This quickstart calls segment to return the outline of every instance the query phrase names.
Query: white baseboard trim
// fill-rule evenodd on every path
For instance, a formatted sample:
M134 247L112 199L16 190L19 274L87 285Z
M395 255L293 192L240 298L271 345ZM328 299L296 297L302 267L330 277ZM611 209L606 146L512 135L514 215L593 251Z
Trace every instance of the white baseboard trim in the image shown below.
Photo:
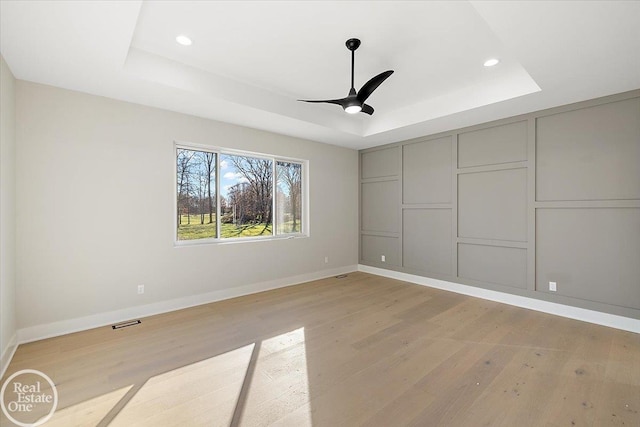
M435 279L363 265L358 265L358 271L399 280L430 287L498 302L546 313L605 326L619 329L636 333L640 333L640 320L561 304L491 290Z
M0 359L0 378L3 377L14 355L18 345L18 333L16 332L12 337L6 347L2 352L2 355Z
M139 306L77 318L60 321L23 328L18 331L18 342L21 344L104 326L128 320L145 317L218 301L278 288L300 284L358 270L357 265L350 265L342 267L278 279L190 296Z

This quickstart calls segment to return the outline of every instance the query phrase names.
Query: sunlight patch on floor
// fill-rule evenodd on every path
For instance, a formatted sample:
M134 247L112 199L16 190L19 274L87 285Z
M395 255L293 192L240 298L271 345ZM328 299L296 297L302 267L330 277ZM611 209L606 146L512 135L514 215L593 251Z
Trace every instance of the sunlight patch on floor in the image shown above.
M250 389L247 394L240 425L245 426L270 425L294 425L298 427L312 426L310 412L299 410L309 403L309 385L304 327L297 329L262 341ZM296 414L295 420L289 418L292 413Z
M56 411L50 420L45 423L46 427L64 427L97 425L112 409L133 386L128 386L79 403Z
M255 344L251 344L232 351L150 378L115 418L109 426L133 426L186 425L229 426L232 419Z
M63 426L75 425L79 419L86 426L86 421L95 419L93 426L114 416L109 426L222 426L237 425L248 426L285 423L282 425L311 426L312 422L309 403L309 384L304 327L294 330L149 378L145 383L131 386L61 411L53 421L61 420L57 425ZM85 403L92 406L94 414L82 409ZM118 414L108 412L118 407L118 401L123 408ZM95 412L96 404L101 409Z

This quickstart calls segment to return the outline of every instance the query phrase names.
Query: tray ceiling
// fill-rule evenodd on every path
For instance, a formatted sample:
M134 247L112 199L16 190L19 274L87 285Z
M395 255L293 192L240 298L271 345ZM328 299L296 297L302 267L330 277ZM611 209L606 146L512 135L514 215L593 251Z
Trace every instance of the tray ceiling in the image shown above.
M138 1L115 2L1 1L0 6L0 50L17 78L353 148L364 148L451 129L640 87L640 2L593 1L549 2L348 2L316 1L312 2ZM345 114L338 105L302 104L297 99L341 98L347 94L350 81L350 54L343 43L353 36L363 41L356 54L355 88L359 88L371 77L389 68L396 71L367 101L377 110L373 116ZM193 39L192 46L177 45L175 37L181 33ZM496 67L483 67L484 60L494 57L501 60Z

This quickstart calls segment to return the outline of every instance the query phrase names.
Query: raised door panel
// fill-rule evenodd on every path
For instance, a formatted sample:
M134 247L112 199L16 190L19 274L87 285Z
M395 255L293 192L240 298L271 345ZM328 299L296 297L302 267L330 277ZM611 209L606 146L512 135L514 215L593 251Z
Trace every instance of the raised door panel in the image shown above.
M362 222L361 226L363 231L378 232L399 232L399 210L398 181L386 181L362 183L361 188L361 218Z
M369 263L383 263L387 265L400 266L400 262L399 239L394 237L387 237L367 235L361 235L361 248L362 260ZM385 260L381 261L384 255Z
M527 249L471 244L458 244L458 273L459 277L490 283L525 289L526 289L527 257Z
M403 214L403 267L446 275L452 275L452 216L451 209L404 209Z
M626 100L557 114L536 119L536 181L537 201L640 199L640 97Z
M450 203L452 191L451 183L452 177L452 152L451 137L447 137L404 145L403 150L403 204L410 204Z
M399 175L399 147L392 147L384 149L362 153L361 156L361 179L386 177L390 177Z
M459 237L525 242L527 238L527 170L523 168L474 173L460 174L458 178L458 233Z
M475 166L500 164L527 160L527 121L517 122L459 134L458 139L458 167L462 168Z
M536 288L541 291L548 291L550 282L557 282L557 294L631 308L640 309L640 208L589 208L585 209L538 209L536 229Z

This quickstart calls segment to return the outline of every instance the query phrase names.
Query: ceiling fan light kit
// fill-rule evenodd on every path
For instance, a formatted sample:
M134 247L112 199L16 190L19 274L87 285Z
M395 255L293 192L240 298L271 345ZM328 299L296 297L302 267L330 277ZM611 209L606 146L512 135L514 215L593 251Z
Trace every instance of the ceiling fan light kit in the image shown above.
M371 116L374 111L373 107L365 103L367 99L379 85L383 83L394 71L389 70L379 74L371 79L364 85L357 93L354 86L354 75L355 51L360 46L361 42L358 38L352 38L346 41L346 46L351 52L351 87L348 96L340 99L320 100L298 100L311 103L330 103L340 105L348 114L354 114L362 112Z

